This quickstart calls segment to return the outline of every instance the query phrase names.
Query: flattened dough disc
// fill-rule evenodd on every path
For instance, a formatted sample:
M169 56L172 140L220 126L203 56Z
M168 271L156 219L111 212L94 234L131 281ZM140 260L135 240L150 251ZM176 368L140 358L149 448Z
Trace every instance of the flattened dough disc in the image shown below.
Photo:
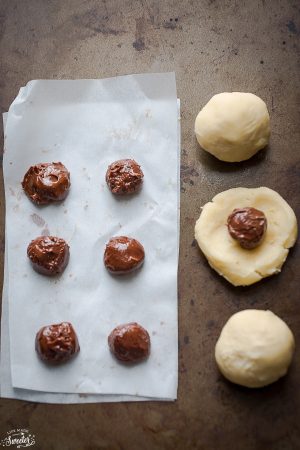
M289 249L294 245L297 237L297 221L293 210L283 198L276 192L266 187L252 188L246 188L238 187L220 193L204 206L195 227L195 237L200 248L213 268L235 286L252 284L266 277L280 272L281 268L287 257ZM227 228L227 218L234 208L253 207L264 212L267 219L268 225L265 237L261 245L254 249L248 250L241 248L238 242L231 237Z

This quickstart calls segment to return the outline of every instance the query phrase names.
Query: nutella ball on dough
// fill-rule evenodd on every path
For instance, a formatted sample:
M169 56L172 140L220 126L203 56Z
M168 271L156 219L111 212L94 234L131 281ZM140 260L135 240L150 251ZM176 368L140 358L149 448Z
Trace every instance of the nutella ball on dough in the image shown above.
M64 200L69 192L70 184L70 174L64 165L60 162L54 163L44 163L38 164L29 168L24 177L22 184L24 191L31 200L38 205L45 205L54 202L58 202Z
M106 246L104 254L104 263L107 269L112 273L118 275L126 274L131 272L137 269L142 265L144 261L145 255L144 249L141 243L135 239L124 236L118 236L110 239Z
M108 343L111 351L118 360L125 362L138 362L148 357L150 352L150 337L147 331L140 325L134 322L117 326L110 334L108 338Z
M236 208L229 216L227 220L227 224L228 230L232 238L238 241L241 247L245 249L252 249L260 245L265 235L267 227L267 220L265 214L261 211L255 208L251 207L246 207L244 208Z
M68 264L69 258L69 247L64 239L53 236L40 236L35 239L28 245L27 254L32 266L35 271L44 275L53 276L62 273Z
M132 194L136 192L141 188L143 180L144 175L140 167L137 162L131 159L125 159L116 161L109 165L106 174L106 181L109 188L113 194L121 195L128 194Z
M63 363L67 361L79 352L80 348L77 336L71 323L67 322L61 322L63 323L49 325L41 328L36 335L35 346L37 352L39 356L43 361L54 364Z

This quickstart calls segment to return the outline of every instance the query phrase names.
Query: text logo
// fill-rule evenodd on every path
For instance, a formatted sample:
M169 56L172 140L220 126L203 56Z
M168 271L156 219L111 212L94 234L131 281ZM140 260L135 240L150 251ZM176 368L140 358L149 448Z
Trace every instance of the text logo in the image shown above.
M35 437L34 435L29 433L30 432L26 429L14 429L7 432L7 436L3 439L1 441L1 446L4 447L11 447L20 448L33 446L35 443Z

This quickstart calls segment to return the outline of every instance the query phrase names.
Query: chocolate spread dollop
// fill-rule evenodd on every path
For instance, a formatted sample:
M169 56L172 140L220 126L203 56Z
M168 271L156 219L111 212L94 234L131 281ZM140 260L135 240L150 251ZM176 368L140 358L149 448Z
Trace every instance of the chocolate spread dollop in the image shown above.
M228 230L232 238L238 241L241 247L245 249L252 249L260 245L265 235L267 227L267 220L265 214L261 211L251 207L240 208L234 209L227 219L227 224Z
M60 162L54 162L50 163L41 163L30 167L26 173L22 182L22 187L29 198L35 203L39 205L43 205L64 200L69 192L70 184L70 174L64 165Z
M150 353L150 337L147 331L142 326L135 322L117 326L110 334L108 337L109 348L116 358L124 362L138 362L148 357Z
M35 271L44 275L53 276L62 273L67 265L69 260L69 247L65 240L61 238L53 236L40 236L29 243L27 250L27 255Z
M131 159L125 159L116 161L109 165L106 174L106 181L108 186L112 193L121 195L124 194L130 194L134 193L140 189L142 184L144 175L141 168L137 162Z
M71 323L67 322L62 322L62 323L45 326L40 329L36 335L35 346L37 353L42 360L46 362L55 364L62 363L67 361L79 352L80 348L77 336Z
M141 243L135 239L124 236L118 236L110 239L106 246L104 254L104 263L106 267L111 273L119 275L129 273L139 268L143 263L145 256L145 252L143 247Z

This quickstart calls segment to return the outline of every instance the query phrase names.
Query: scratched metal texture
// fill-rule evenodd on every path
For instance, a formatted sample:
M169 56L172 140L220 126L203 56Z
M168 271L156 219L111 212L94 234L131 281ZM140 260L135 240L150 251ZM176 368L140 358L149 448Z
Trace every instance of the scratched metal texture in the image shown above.
M178 401L174 403L142 403L75 405L46 405L20 401L0 400L0 437L13 428L27 427L36 437L35 448L49 450L145 449L254 450L292 450L300 448L300 388L299 246L292 250L281 274L246 288L234 288L211 270L195 244L193 237L194 224L199 215L201 206L219 192L235 186L268 186L284 196L300 217L299 113L300 91L299 68L300 4L295 0L206 0L202 1L104 0L0 0L1 41L1 71L0 82L2 111L6 111L21 86L31 79L101 78L130 73L165 71L175 71L181 106L182 143L181 158L181 227L179 281L179 344L180 348ZM248 308L269 308L285 320L293 330L297 344L294 361L287 377L265 389L250 390L235 386L225 381L217 371L214 360L214 345L223 325L233 312ZM198 149L193 130L195 116L212 95L224 91L251 91L266 100L271 115L272 131L270 146L248 161L238 164L225 164ZM4 198L1 186L1 270L3 266L4 234Z

